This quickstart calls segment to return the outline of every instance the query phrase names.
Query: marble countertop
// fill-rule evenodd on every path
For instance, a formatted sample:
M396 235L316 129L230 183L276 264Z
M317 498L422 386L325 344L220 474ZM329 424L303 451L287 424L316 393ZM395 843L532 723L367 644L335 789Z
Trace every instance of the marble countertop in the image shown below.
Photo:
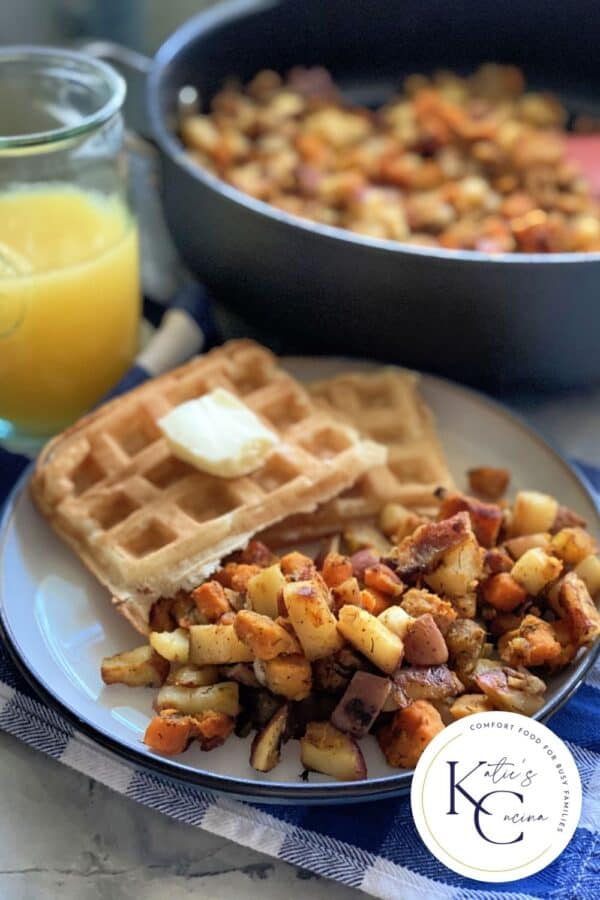
M119 795L0 732L0 897L4 900L104 900L181 900L192 897L210 900L269 900L302 893L303 900L340 900L359 894L354 890L338 885L163 816ZM566 453L591 462L600 460L600 390L553 397L532 396L511 404Z

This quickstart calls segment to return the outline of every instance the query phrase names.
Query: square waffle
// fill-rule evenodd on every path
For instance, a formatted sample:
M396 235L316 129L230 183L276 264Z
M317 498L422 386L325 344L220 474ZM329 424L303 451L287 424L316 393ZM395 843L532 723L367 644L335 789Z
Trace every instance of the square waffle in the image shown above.
M112 594L120 611L142 632L147 631L150 610L155 599L191 589L209 575L225 555L246 545L251 536L291 513L309 512L353 483L364 471L383 462L387 453L381 445L360 439L356 430L332 418L325 410L319 410L304 388L281 369L270 352L250 341L234 341L105 404L50 441L39 456L30 487L35 501L57 531ZM264 422L277 432L281 440L258 470L244 477L225 479L204 473L173 456L156 422L175 406L217 387L224 387L242 399Z
M431 513L438 504L434 491L440 486L451 488L453 483L435 427L433 415L420 396L418 389L419 376L415 373L392 367L384 367L372 373L349 373L311 384L309 390L314 400L325 412L359 430L363 436L384 444L389 449L387 462L368 471L358 479L354 485L320 507L311 516L299 515L290 516L260 536L268 544L275 546L311 539L343 530L353 522L372 520L387 502L397 502L419 513Z

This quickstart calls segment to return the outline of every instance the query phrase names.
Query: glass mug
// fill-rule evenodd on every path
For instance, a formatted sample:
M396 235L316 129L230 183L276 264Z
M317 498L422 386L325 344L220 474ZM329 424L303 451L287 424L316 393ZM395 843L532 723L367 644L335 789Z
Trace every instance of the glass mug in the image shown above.
M124 124L120 112L126 89L121 77L104 63L77 53L47 48L9 47L0 50L0 445L30 452L87 410L115 384L130 365L137 349L140 308L140 295L137 229L127 206L124 162L122 154Z

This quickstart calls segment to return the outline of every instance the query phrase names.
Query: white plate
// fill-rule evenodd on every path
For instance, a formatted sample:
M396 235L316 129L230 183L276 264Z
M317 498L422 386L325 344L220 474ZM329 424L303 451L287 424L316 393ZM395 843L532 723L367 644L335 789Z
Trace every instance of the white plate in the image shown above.
M0 538L0 612L5 636L16 661L39 693L99 743L135 763L236 796L274 802L338 802L399 793L409 788L410 773L388 768L372 737L362 742L370 776L368 781L342 784L312 773L308 784L300 780L299 744L293 740L284 747L281 764L270 774L257 773L248 765L249 739L231 738L223 748L205 754L195 745L175 760L157 756L146 749L141 739L151 713L154 690L103 685L100 676L100 659L141 643L128 624L113 611L106 592L52 532L33 506L24 479L7 505ZM502 408L469 390L436 378L423 375L422 392L434 411L451 470L459 485L464 485L464 472L470 467L483 464L506 466L512 473L511 489L526 487L550 492L586 518L593 533L600 537L600 520L593 500L569 466L542 440ZM538 717L544 718L573 692L591 662L592 650L549 683L548 702ZM305 380L327 377L348 369L368 368L369 364L331 359L289 359L286 367Z

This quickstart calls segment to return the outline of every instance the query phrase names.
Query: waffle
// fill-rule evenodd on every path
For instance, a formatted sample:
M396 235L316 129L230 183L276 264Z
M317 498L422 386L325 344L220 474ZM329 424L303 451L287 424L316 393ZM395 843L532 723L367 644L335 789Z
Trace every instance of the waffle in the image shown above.
M234 341L100 407L54 439L41 451L31 484L34 500L59 534L112 594L117 607L141 633L147 631L150 609L156 598L175 596L179 590L189 590L210 574L225 555L246 545L252 535L292 513L307 512L352 484L363 472L385 460L385 447L360 438L356 431L317 408L303 387L280 369L271 353L249 341ZM257 471L242 478L224 479L203 473L173 456L156 423L170 408L220 386L234 393L279 434L281 441Z
M434 493L439 486L452 487L453 483L435 427L434 416L418 394L418 374L392 367L386 367L371 373L349 373L312 384L309 389L316 402L324 411L361 431L362 435L386 445L388 449L387 463L373 468L361 477L353 486L320 507L311 516L299 515L291 516L267 531L260 539L274 546L308 540L343 530L353 522L372 521L385 503L396 502L420 513L432 513L438 502Z

